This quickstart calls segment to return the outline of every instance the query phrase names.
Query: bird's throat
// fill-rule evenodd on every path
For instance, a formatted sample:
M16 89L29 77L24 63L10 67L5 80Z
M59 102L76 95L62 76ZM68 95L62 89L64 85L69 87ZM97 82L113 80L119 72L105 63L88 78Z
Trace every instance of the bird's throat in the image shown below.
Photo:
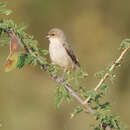
M55 45L61 44L61 41L57 38L50 38L49 41L50 39L50 44L57 44Z

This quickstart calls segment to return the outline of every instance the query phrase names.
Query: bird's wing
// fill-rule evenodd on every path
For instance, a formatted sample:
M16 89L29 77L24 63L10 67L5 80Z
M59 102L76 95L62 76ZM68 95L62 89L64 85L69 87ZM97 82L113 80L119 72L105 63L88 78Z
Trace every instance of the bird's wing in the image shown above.
M80 66L79 62L74 53L70 45L71 44L69 44L66 42L64 42L63 45L67 53L75 64L79 67L80 67Z

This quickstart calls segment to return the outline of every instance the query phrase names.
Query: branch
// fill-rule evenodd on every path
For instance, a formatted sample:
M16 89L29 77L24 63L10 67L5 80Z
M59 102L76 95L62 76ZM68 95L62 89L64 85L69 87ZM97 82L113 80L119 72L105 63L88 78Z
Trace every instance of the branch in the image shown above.
M124 49L118 59L113 63L108 71L99 82L95 88L94 91L97 91L105 81L109 76L110 73L115 69L117 65L121 63L124 57L124 56L130 47L128 47ZM84 102L84 104L88 104L89 99L90 101L91 96L89 96Z
M23 43L25 49L29 54L30 52L30 55L34 57L37 62L37 63L41 65L43 70L48 71L51 77L59 84L63 84L63 85L68 91L70 94L71 95L83 106L85 111L88 113L93 114L91 115L95 114L96 111L92 108L88 102L91 97L90 95L85 101L84 101L77 92L76 93L68 83L64 84L63 83L65 82L63 81L61 82L60 78L57 74L53 73L52 74L52 70L48 70L48 67L52 66L51 65L47 63L45 64L39 55L37 55L33 49L33 48L28 47L22 37L19 34L19 39L20 38L22 43ZM122 61L125 54L130 47L130 46L129 46L125 48L122 52L118 59L113 63L107 73L103 76L98 84L95 88L94 91L97 91L104 82L110 75L110 74L114 69L115 67L119 65L121 61ZM110 124L107 124L101 123L101 127L102 127L106 130L111 130L110 126L108 125ZM18 38L17 36L16 36L15 34L16 38ZM98 120L98 118L95 119Z
M90 106L88 103L89 102L85 103L84 104L84 100L77 94L79 93L77 93L73 90L69 84L65 84L64 86L73 97L84 107L86 112L90 114L94 114L95 112ZM25 50L29 53L34 57L35 57L38 63L43 64L43 66L42 66L45 71L49 65L50 66L49 64L44 65L42 62L43 61L39 58L41 57L36 56L30 48L28 48L25 44L24 46ZM61 82L60 77L58 77L58 75L50 73L50 76L59 84L63 83L65 81ZM112 130L108 125L103 129L108 130ZM103 124L100 125L103 126ZM97 118L96 120L98 120Z
M68 91L80 104L84 106L85 109L86 107L86 112L93 114L94 113L94 109L93 111L92 109L87 102L87 104L84 104L84 100L82 99L81 98L78 94L79 93L77 93L73 90L69 84L65 84L64 86ZM38 63L43 64L41 59L35 55L31 49L25 46L24 47L28 53L29 52L33 57L35 57ZM51 77L59 84L64 83L60 81L60 77L58 77L58 75L50 73ZM43 65L43 69L46 70L47 67L51 65L47 64L45 65Z
M53 70L49 70L48 67L51 67L51 65L47 63L44 63L42 58L38 55L36 54L34 49L26 45L25 41L24 41L22 36L21 35L17 35L19 36L17 37L15 33L14 33L13 37L11 36L12 38L19 39L17 38L19 37L21 41L22 45L23 44L26 51L28 53L33 57L34 57L37 62L37 63L41 65L43 70L48 71L51 77L59 84L63 84L64 88L66 88L70 94L71 95L84 107L84 109L86 112L91 114L94 115L96 111L92 108L88 102L91 97L90 95L85 101L84 101L77 92L76 93L68 83L64 83L64 81L61 82L60 78L57 74L53 73ZM95 91L97 91L104 82L110 75L110 74L114 69L115 67L119 65L128 49L130 48L130 46L129 46L125 48L122 52L118 59L113 63L108 71L102 78L94 90ZM100 127L105 129L106 130L111 130L110 125L106 123L101 122ZM97 120L100 118L96 117L96 121ZM18 41L20 40L16 40Z

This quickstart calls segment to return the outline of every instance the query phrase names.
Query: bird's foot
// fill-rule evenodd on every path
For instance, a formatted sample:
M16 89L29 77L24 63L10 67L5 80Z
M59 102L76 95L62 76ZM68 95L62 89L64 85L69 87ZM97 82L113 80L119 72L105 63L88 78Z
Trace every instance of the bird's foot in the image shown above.
M60 84L64 82L65 81L63 77L61 78L59 78L58 81Z

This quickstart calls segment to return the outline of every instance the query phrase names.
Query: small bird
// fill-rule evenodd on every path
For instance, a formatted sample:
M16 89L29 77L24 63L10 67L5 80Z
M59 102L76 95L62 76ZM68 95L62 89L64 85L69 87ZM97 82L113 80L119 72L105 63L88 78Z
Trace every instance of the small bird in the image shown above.
M47 36L47 38L48 38L50 42L49 47L50 58L53 64L55 64L63 68L64 68L64 72L62 78L62 82L64 79L65 73L69 70L70 70L76 67L80 67L80 66L79 62L74 53L69 43L68 42L66 37L64 33L61 29L55 28L54 28L50 30Z

